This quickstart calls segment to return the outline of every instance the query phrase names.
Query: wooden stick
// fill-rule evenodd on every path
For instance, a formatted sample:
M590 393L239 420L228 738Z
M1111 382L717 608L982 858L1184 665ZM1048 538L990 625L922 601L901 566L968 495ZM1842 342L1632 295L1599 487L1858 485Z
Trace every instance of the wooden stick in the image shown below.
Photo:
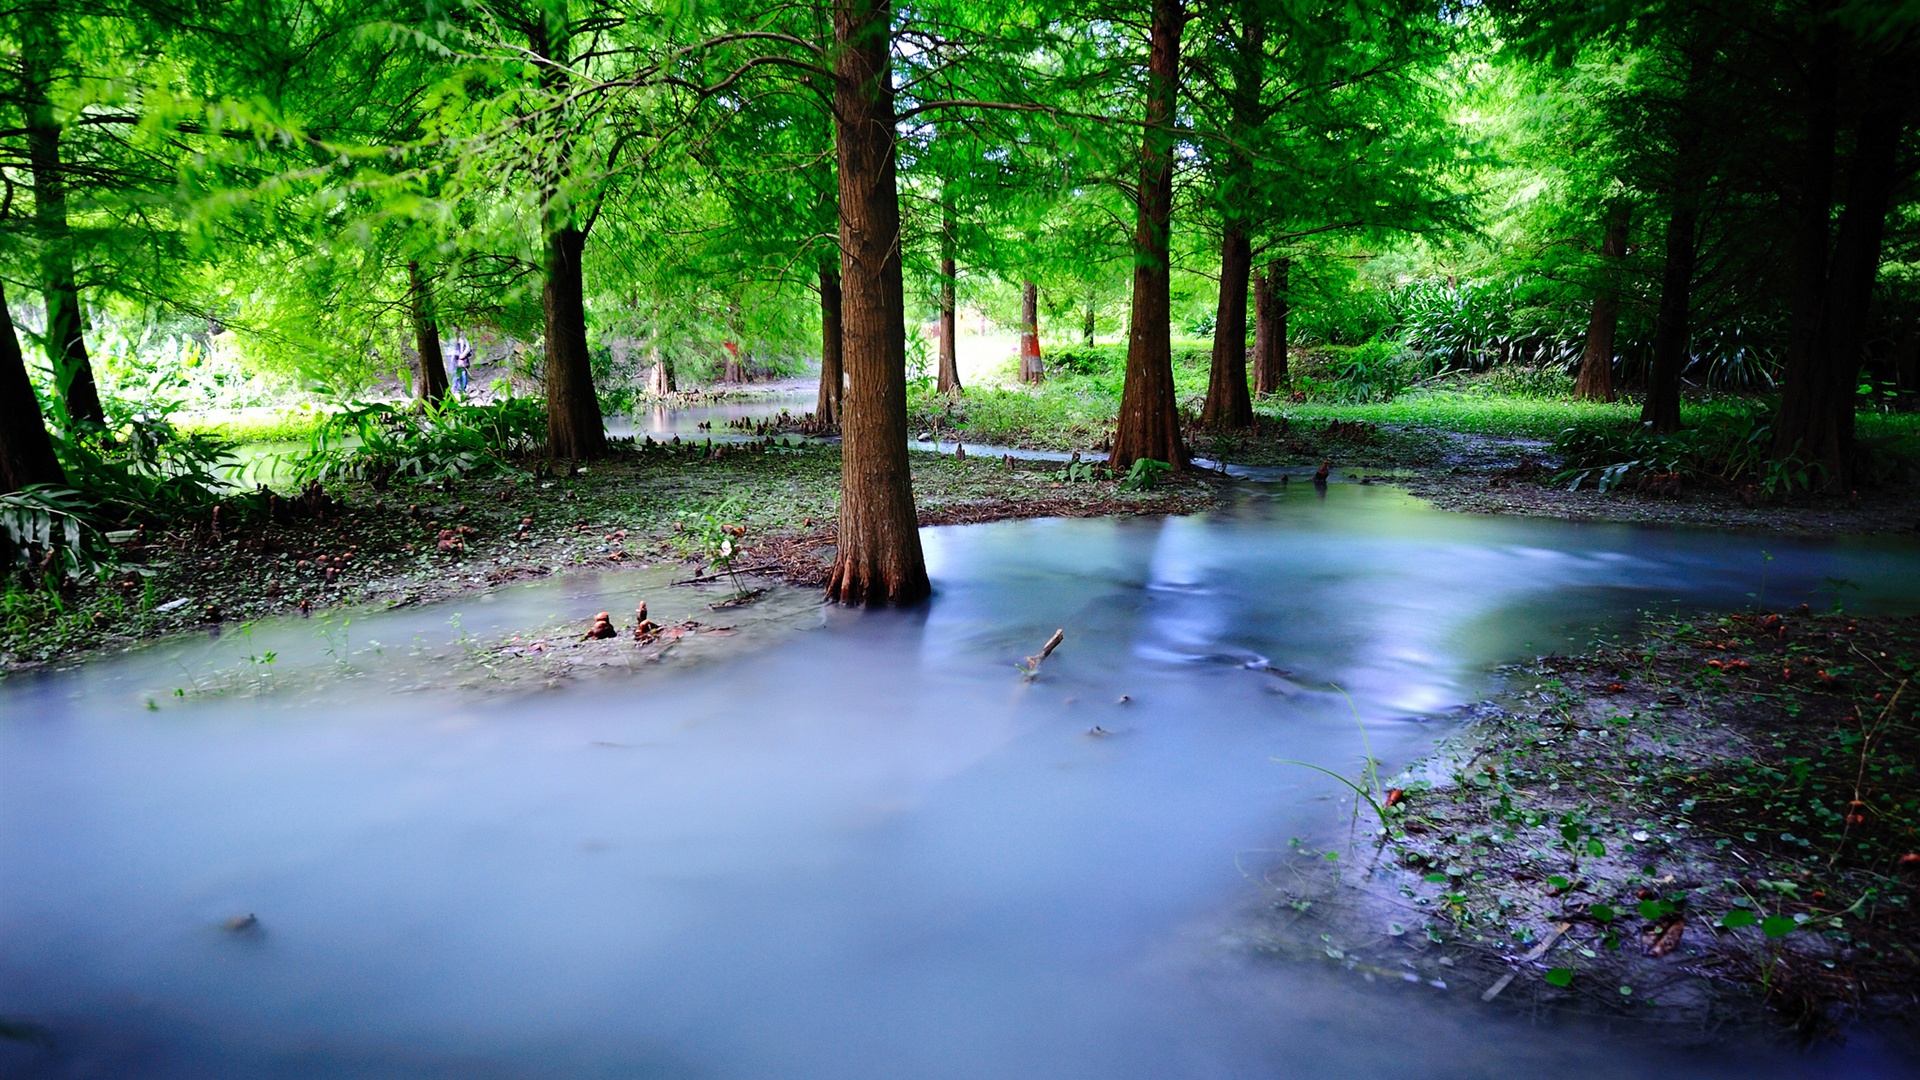
M742 574L748 574L780 569L780 564L774 563L769 563L749 567L726 570L703 576L697 575L689 579L669 583L676 586L706 583L718 580L724 577Z
M1524 962L1532 962L1543 956L1570 927L1571 923L1561 923L1552 929L1546 937L1520 959ZM1516 972L1507 972L1481 995L1482 1002L1491 1002L1515 979Z
M1064 631L1062 627L1055 631L1037 655L1027 657L1024 666L1029 674L1036 673L1040 665L1062 642L1064 638Z

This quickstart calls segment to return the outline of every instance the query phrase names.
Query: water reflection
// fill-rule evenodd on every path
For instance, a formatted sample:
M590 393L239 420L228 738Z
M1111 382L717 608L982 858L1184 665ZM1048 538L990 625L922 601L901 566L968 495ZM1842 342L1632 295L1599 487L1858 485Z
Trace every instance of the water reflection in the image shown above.
M0 1046L0 1066L17 1075L963 1077L1542 1076L1909 1075L1912 1058L1868 1037L1807 1057L1742 1043L1697 1055L1592 1029L1511 1024L1449 994L1247 962L1214 943L1248 890L1235 859L1325 825L1333 782L1273 763L1280 756L1351 768L1360 751L1344 687L1384 759L1417 755L1440 726L1422 714L1479 695L1489 665L1618 626L1647 603L1823 602L1830 577L1851 579L1863 605L1920 608L1920 559L1911 545L1800 542L1437 514L1388 489L1334 484L1325 495L1274 485L1209 518L1035 521L926 530L936 600L918 613L828 613L822 629L702 670L489 700L348 678L304 694L143 705L165 653L139 654L0 689L0 1014L44 1025L56 1049ZM525 612L630 607L625 575L514 590L466 622L508 627ZM349 628L356 641L450 640L443 607L367 618ZM1012 667L1058 626L1068 639L1031 683ZM219 924L242 911L259 914L259 933L238 937ZM318 647L286 663L328 663Z

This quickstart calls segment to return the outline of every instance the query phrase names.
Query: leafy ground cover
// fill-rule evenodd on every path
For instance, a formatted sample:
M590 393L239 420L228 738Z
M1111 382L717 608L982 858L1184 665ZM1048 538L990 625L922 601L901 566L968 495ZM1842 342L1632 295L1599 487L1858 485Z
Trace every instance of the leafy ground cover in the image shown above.
M1867 618L1802 610L1654 619L1636 636L1513 670L1509 694L1470 710L1468 725L1437 754L1394 779L1357 781L1360 832L1352 841L1304 845L1269 877L1276 899L1253 944L1279 953L1319 955L1363 972L1387 971L1534 1006L1628 1014L1702 1030L1763 1005L1806 1035L1832 1031L1848 1017L1914 1016L1920 1008L1920 959L1912 945L1920 926L1920 686L1920 618Z

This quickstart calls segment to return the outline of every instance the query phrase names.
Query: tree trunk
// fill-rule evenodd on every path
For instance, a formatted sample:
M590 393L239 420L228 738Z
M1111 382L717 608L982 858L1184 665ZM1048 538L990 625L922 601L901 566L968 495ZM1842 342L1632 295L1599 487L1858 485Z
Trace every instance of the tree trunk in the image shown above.
M1877 93L1860 118L1854 153L1848 171L1847 199L1836 238L1817 355L1816 376L1824 368L1825 393L1812 422L1796 436L1801 459L1824 469L1821 486L1830 492L1852 491L1856 394L1887 217L1900 176L1898 157L1909 84L1903 85L1889 63L1875 64L1871 81Z
M1700 202L1704 180L1700 158L1705 133L1700 94L1707 76L1707 63L1697 51L1688 58L1688 71L1677 110L1670 184L1671 188L1661 293L1641 421L1657 433L1669 433L1681 428L1680 387L1683 375L1691 360L1690 312L1692 279L1697 255L1697 229Z
M1592 401L1612 401L1615 397L1612 376L1614 345L1617 327L1619 299L1618 294L1619 262L1625 256L1629 221L1627 205L1617 203L1610 208L1602 248L1602 280L1593 300L1585 346L1579 363L1575 391L1576 399Z
M1019 378L1022 383L1037 385L1045 381L1045 369L1041 354L1037 323L1037 287L1031 280L1023 282L1022 297Z
M1257 396L1279 393L1288 381L1287 355L1288 334L1290 258L1284 257L1270 260L1267 272L1257 280L1255 295L1254 391Z
M4 286L0 284L0 491L9 492L20 490L31 484L66 484L64 473L55 454L38 401L31 384L4 294Z
M830 261L823 259L819 268L822 332L822 364L815 416L822 423L835 426L840 421L844 396L842 305L842 290L837 256Z
M939 358L936 390L941 393L958 395L962 390L957 368L956 265L954 225L950 206L943 204L941 247L939 318Z
M48 87L65 49L46 16L28 18L20 58L28 161L35 204L34 227L39 244L39 268L46 313L45 348L53 368L56 392L71 423L104 427L104 411L84 339L83 318L75 270L74 242L68 219L66 170L60 155L62 132L49 101Z
M1217 306L1208 390L1201 420L1203 426L1216 430L1245 428L1253 423L1253 414L1248 390L1246 344L1248 290L1252 259L1250 243L1246 233L1236 225L1229 225L1223 237L1220 278L1220 293Z
M1831 382L1820 352L1828 284L1837 128L1839 30L1828 21L1816 29L1809 66L1806 142L1803 151L1801 187L1793 249L1793 289L1788 344L1782 368L1782 397L1774 427L1771 457L1780 462L1802 457L1806 448L1814 448L1816 458L1836 449L1829 419L1833 410L1828 400Z
M650 345L651 359L648 381L648 393L657 398L664 398L676 391L675 374L671 360L663 353L656 340Z
M430 281L421 275L417 261L409 259L407 266L409 281L409 306L419 361L416 394L420 399L437 404L445 398L449 389L448 377L442 351Z
M546 277L543 295L545 326L545 384L548 424L548 454L555 458L579 460L601 457L606 451L604 425L592 379L585 320L583 282L581 260L587 238L583 231L564 225L550 232L546 249Z
M904 305L901 263L894 96L890 71L891 11L888 0L834 0L834 103L839 189L844 361L849 379L842 422L842 492L836 555L828 586L828 599L850 605L910 604L931 593L919 537L907 452Z
M1172 128L1178 88L1180 38L1186 16L1179 0L1153 0L1143 137L1134 247L1133 301L1131 307L1128 356L1121 404L1109 464L1114 470L1127 471L1137 459L1154 459L1179 469L1187 464L1174 392L1170 338L1170 288L1169 235L1174 139Z
M1095 345L1096 329L1096 297L1094 291L1090 286L1085 304L1083 319L1083 342L1086 347L1091 348Z

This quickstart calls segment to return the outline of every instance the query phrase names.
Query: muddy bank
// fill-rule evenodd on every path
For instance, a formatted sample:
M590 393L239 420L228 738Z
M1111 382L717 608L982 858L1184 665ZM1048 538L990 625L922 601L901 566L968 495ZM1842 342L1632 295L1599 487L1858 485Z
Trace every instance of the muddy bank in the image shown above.
M1862 618L1801 610L1655 621L1628 638L1511 670L1508 693L1465 711L1465 726L1430 757L1395 778L1360 777L1350 833L1298 841L1264 879L1272 900L1241 938L1246 948L1481 997L1501 1009L1594 1012L1707 1033L1726 1023L1766 1018L1810 1036L1834 1034L1859 1018L1911 1024L1920 1014L1920 911L1920 703L1910 682L1920 668L1920 618Z
M316 615L359 606L402 607L571 572L666 568L679 578L752 568L810 586L820 581L820 558L830 557L840 480L839 448L830 444L785 445L767 439L751 444L680 444L672 449L623 444L611 458L575 469L519 471L449 483L377 488L361 483L337 484L292 500L275 520L193 524L129 536L119 550L125 565L105 581L72 582L55 594L21 594L21 605L0 628L0 668L18 670L168 635L282 615ZM1117 513L1191 513L1214 503L1217 480L1193 475L1170 478L1151 491L1131 491L1110 479L1070 479L1062 464L913 454L914 486L923 524Z

